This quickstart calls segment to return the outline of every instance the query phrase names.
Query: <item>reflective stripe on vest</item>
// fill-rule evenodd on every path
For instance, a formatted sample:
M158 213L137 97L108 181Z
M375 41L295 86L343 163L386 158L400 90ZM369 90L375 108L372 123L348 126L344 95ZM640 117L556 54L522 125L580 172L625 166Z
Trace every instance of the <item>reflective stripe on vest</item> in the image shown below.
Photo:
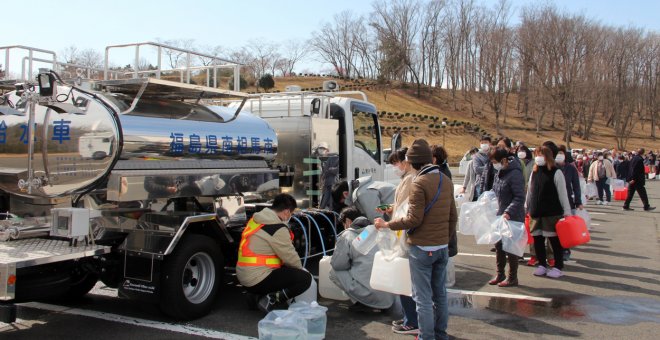
M249 238L263 227L265 224L258 224L252 219L250 219L247 224L242 234L241 240L238 251L238 259L237 266L265 266L273 268L280 268L282 265L282 261L275 255L263 255L252 252L249 247Z

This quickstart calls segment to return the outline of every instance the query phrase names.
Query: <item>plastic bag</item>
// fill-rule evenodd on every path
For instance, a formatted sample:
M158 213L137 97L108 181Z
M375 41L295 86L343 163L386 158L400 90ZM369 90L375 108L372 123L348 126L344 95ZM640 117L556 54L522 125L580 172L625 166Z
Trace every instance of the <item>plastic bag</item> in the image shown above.
M456 281L455 270L454 260L453 257L449 257L446 269L446 278L445 287L452 287L454 286Z
M587 210L585 209L579 210L581 209L577 209L575 215L580 217L584 220L588 230L591 230L592 229L591 224L591 218Z
M598 196L597 187L595 183L591 182L589 183L587 183L586 190L586 196L590 198L590 197L594 197Z
M459 216L458 225L458 230L461 234L466 235L474 235L475 225L472 220L472 215L473 217L472 211L478 207L478 202L467 202L462 205Z
M379 230L377 234L377 241L378 247L381 252L385 258L389 258L393 256L397 250L398 245L397 240L396 233L389 229L384 228Z
M611 179L611 184L612 191L623 190L621 189L625 188L625 181L618 179Z
M504 251L517 256L523 256L525 250L528 243L528 234L524 223L515 221L507 220L502 218L500 225L500 232L502 239L502 246Z
M502 223L503 218L499 217L490 223L487 223L488 221L487 217L482 214L480 219L477 220L478 226L477 230L475 233L475 239L477 244L487 245L492 245L496 243L502 239L500 228Z
M407 242L407 235L405 231L396 231L395 234L398 240L395 251L398 256L404 256L408 253L409 246ZM396 206L397 207L393 213L392 219L397 219L406 216L408 211L409 203L407 198Z

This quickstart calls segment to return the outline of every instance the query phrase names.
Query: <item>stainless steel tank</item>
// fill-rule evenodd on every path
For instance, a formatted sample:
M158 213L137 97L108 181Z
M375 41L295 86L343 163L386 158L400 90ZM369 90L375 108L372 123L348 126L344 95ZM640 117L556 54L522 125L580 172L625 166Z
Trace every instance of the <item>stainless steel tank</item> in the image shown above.
M236 110L179 101L148 98L141 99L133 110L125 114L115 114L129 109L133 97L104 93L94 93L98 98L67 87L58 87L59 100L69 104L69 110L61 114L38 104L35 111L35 131L33 161L34 179L37 183L29 193L17 183L28 180L28 111L15 91L6 94L0 109L3 113L0 117L0 189L9 193L31 197L58 197L82 192L100 181L122 162L130 162L133 168L137 164L144 164L144 168L164 168L161 164L183 164L187 160L272 160L277 152L277 138L275 132L265 121L246 112L242 112L235 120L228 122Z

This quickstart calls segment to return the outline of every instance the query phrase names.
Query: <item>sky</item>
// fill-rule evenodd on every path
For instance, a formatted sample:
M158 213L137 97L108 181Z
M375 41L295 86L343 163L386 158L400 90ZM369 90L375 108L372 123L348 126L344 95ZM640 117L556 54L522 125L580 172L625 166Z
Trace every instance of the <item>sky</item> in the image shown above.
M28 12L24 1L3 1L3 25L8 28L0 39L0 46L23 45L61 52L65 47L73 45L80 49L92 48L101 52L109 45L173 39L194 39L196 45L219 46L232 50L245 45L248 41L262 39L266 41L281 42L288 40L306 40L326 22L330 22L335 14L348 10L367 16L371 10L371 0L211 0L114 0L110 1L82 0L31 0ZM660 32L660 20L656 17L660 12L660 0L511 0L512 10L516 11L524 5L538 3L555 3L558 8L574 13L581 13L606 25L627 27L632 26ZM477 4L493 6L498 0L476 0ZM4 52L0 50L0 64L4 64ZM517 21L517 15L513 13L512 20Z

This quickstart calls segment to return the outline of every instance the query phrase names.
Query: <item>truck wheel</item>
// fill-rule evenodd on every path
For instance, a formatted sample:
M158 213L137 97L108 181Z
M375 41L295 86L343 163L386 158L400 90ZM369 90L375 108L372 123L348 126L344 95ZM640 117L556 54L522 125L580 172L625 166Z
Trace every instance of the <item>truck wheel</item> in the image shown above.
M223 280L224 262L222 254L217 243L207 236L191 234L180 240L175 250L167 256L162 265L161 294L160 308L166 314L177 319L190 320L209 314Z
M71 277L71 284L68 290L65 294L64 299L76 299L81 297L87 294L96 284L98 280L98 276L96 274L87 272L76 273Z

